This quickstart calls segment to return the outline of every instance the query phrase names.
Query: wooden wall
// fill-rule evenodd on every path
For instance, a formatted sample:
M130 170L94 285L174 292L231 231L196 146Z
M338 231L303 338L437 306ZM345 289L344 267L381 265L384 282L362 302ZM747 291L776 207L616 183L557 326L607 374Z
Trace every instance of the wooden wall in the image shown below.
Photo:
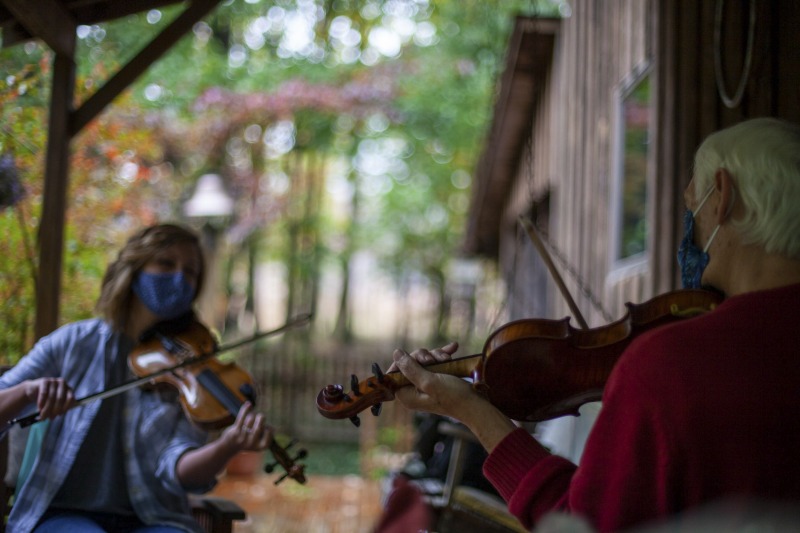
M624 314L624 301L639 301L650 294L650 270L645 263L621 272L612 272L610 242L610 205L615 94L620 85L652 59L652 0L621 0L601 2L582 0L571 3L572 15L563 20L556 41L552 65L541 101L534 112L531 141L521 155L517 180L507 206L501 231L500 262L505 265L519 263L519 258L536 256L529 243L521 237L517 217L538 204L538 226L544 226L557 265L565 282L590 326L601 325ZM522 314L536 302L547 301L546 317L558 318L572 314L550 280L531 285L525 264L507 268L515 297L532 303L522 306L511 306L513 314ZM535 259L527 268L541 270Z
M502 169L491 173L482 167L477 174L480 192L494 189L495 195L477 194L474 201L485 204L477 219L485 231L467 233L472 251L491 256L495 251L493 238L500 238L495 250L508 288L507 319L574 316L518 221L520 215L530 215L543 230L559 271L590 327L599 327L624 316L624 302L642 303L650 297L679 287L676 251L682 231L683 191L690 179L693 154L705 135L749 117L772 115L800 122L800 37L800 1L754 0L755 18L750 15L751 0L576 0L570 3L572 13L559 21L552 46L552 60L531 96L530 136L518 157L518 165L505 171L516 175L505 181ZM613 260L614 141L619 122L615 120L619 88L650 60L653 105L648 166L647 252L643 260L622 266ZM563 417L535 428L540 438L556 452L578 462L587 433L599 411L599 403L585 405L580 417ZM742 75L749 46L751 59L741 100L727 106L721 95L719 78L732 95ZM485 155L503 150L503 136L493 130ZM504 115L524 109L518 96L501 101ZM509 180L514 183L503 197L496 194ZM491 215L501 211L498 233ZM723 67L715 72L715 55ZM719 17L719 44L714 37ZM753 19L752 45L747 46ZM525 56L516 49L510 58ZM517 29L524 31L524 21L518 21ZM502 197L502 206L489 202ZM725 7L718 18L717 6Z
M693 154L703 138L714 131L746 119L761 116L774 116L800 122L800 36L800 2L777 0L760 1L660 0L656 13L656 65L660 79L657 118L658 127L656 175L658 202L655 217L657 240L653 264L655 292L677 288L678 276L673 254L681 235L680 213L683 209L682 191L690 180ZM728 96L733 95L739 82L744 79L744 91L740 102L731 108L723 101L718 76L722 79ZM744 76L751 22L751 5L754 9L750 70ZM719 46L714 42L719 4L724 8L720 14ZM715 58L718 54L721 67L718 73Z
M531 135L520 156L515 182L504 207L500 233L499 260L510 286L509 318L544 316L555 318L572 315L535 252L519 226L517 216L537 212L564 279L590 326L602 325L625 314L624 302L642 302L654 295L679 288L676 250L682 231L683 191L690 180L693 152L708 133L747 118L768 115L800 121L800 36L800 2L693 0L577 0L571 3L571 14L560 21L550 69L536 100L530 126ZM654 106L649 168L648 251L645 260L621 268L613 262L612 238L615 114L618 88L650 61ZM745 85L740 101L727 106L722 95L733 96L741 79Z

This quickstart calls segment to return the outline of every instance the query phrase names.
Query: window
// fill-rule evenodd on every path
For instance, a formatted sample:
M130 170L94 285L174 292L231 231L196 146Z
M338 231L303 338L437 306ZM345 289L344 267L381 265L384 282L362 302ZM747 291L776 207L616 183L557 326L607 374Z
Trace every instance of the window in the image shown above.
M649 69L639 69L639 74L633 77L631 82L623 84L619 92L617 119L617 141L614 148L615 174L614 197L612 201L614 226L612 230L615 262L626 262L645 258L648 230L648 174L650 151L650 130L652 113L651 90Z

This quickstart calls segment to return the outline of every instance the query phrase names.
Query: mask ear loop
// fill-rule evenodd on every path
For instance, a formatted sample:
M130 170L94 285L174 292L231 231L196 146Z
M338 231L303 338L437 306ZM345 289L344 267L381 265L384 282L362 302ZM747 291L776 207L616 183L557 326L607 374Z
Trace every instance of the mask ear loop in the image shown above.
M714 185L712 185L708 190L696 209L691 213L694 217L700 210L709 198L712 193L713 193L714 189Z
M707 253L708 249L709 249L712 242L720 228L722 224L718 224L713 231L703 250L704 253ZM731 213L735 203L736 191L732 186L733 191L733 195L732 200L726 212L725 217L727 218ZM711 191L709 192L701 203L700 207L698 207L698 212L702 205L710 195Z

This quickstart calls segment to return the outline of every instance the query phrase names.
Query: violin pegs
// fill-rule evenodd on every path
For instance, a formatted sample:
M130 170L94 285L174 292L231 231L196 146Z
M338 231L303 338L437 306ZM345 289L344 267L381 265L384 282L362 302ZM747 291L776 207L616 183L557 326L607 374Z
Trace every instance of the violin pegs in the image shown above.
M382 410L382 403L378 403L372 406L371 407L371 411L374 416L379 416Z
M353 423L354 426L359 427L360 427L360 420L358 416L353 416L348 419Z
M384 380L384 375L380 367L376 361L372 365L372 371L376 378L378 382L383 382Z
M306 449L300 449L297 454L295 458L292 460L297 461L303 459L307 457L308 453Z
M269 474L270 474L275 470L273 469L277 466L277 462L275 463L266 464L264 467L264 471Z
M361 392L359 390L359 382L357 377L355 374L351 374L351 391L354 396L360 396Z
M289 476L289 474L287 473L285 473L274 482L274 485L278 485L279 484Z
M323 396L326 401L333 403L340 403L343 399L344 394L342 386L337 384L328 384L323 391Z

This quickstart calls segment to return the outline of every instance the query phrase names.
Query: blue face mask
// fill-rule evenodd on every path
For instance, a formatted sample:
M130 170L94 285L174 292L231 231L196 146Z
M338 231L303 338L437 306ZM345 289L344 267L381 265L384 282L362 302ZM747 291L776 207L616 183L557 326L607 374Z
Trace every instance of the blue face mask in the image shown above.
M684 217L684 234L678 250L678 261L680 268L683 287L686 289L696 289L701 287L701 281L702 275L709 261L709 256L707 252L721 225L717 225L704 248L698 247L694 242L693 234L694 230L694 216L703 206L710 196L714 189L713 185L700 203L694 213L687 208Z
M195 288L187 281L182 272L166 273L155 273L141 272L134 281L132 287L133 291L148 309L159 318L167 320L178 317L189 311L195 295Z

